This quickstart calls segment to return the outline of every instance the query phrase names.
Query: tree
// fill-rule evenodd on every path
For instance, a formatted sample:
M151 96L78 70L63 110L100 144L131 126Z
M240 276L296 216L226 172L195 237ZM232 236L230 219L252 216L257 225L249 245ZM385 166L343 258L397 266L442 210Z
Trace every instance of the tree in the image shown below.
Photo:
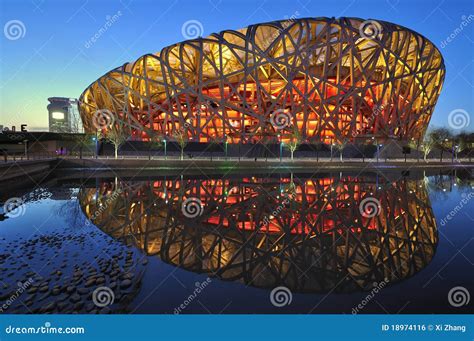
M149 160L151 159L152 149L162 149L164 145L162 136L158 134L152 134L154 135L150 136L149 147Z
M268 160L269 146L271 145L274 139L273 136L269 135L263 135L261 140L261 144L263 147L265 159L266 163Z
M465 150L469 150L471 146L471 144L469 134L465 133L466 132L461 132L461 133L454 137L453 140L456 145L455 147L455 151L456 161L458 158L458 153L459 153Z
M430 138L434 140L434 145L438 148L440 149L440 162L442 162L443 156L444 151L449 147L449 143L452 139L452 136L450 132L445 128L439 128L432 130L430 133Z
M84 148L88 148L87 147L92 145L93 137L94 139L94 134L86 133L85 134L81 134L76 137L77 141L79 147L80 159L82 159L83 153Z
M112 126L108 127L105 131L101 133L104 139L113 144L114 146L114 154L116 160L118 157L118 150L122 144L126 142L128 135L122 123L116 120L113 124Z
M221 143L215 138L211 138L209 141L208 149L211 153L211 162L213 159L213 154L216 149L220 151L221 150L220 145L221 147Z
M179 146L181 151L180 158L182 161L184 158L184 149L186 146L188 142L188 137L186 133L181 130L178 130L174 132L173 136Z
M341 143L337 142L336 141L335 146L339 153L341 163L342 161L343 163L343 151L347 144L347 140L343 140Z
M421 149L423 153L423 158L426 163L427 159L427 158L429 154L435 146L436 145L436 141L434 137L431 133L432 132L427 132L429 133L426 133L420 146Z
M298 147L301 143L301 136L296 126L295 125L289 137L290 141L288 143L288 147L290 151L291 155L291 159L293 162L294 157L294 153L297 149Z
M318 163L319 161L319 153L322 149L323 147L323 143L319 141L318 141L313 144L314 148L316 151L316 159Z

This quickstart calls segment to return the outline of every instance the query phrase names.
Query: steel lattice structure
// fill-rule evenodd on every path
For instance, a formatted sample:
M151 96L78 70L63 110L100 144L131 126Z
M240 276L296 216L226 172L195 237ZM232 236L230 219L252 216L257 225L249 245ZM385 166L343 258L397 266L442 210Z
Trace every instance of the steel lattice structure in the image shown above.
M297 291L346 291L371 289L374 282L395 282L413 275L426 266L434 255L438 239L436 225L424 181L406 179L395 182L378 182L372 177L353 177L292 180L288 178L278 179L247 178L241 179L194 179L115 183L104 182L96 188L82 188L78 197L83 210L93 223L109 235L144 250L146 254L157 255L165 262L193 271L207 273L225 280L234 280L260 287L283 285ZM185 215L182 206L187 198L198 198L203 205L202 215L191 218ZM364 216L360 210L360 204L367 198L374 198L380 202L378 215ZM120 196L114 195L120 188Z
M392 138L401 140L418 139L422 137L428 125L444 80L445 68L441 53L431 42L416 32L392 23L354 18L307 18L258 24L235 31L229 30L165 47L158 53L144 55L132 63L127 63L105 74L87 88L80 97L80 111L86 130L95 131L94 116L98 110L108 110L116 116L115 124L123 125L132 138L146 141L157 136L172 140L176 132L185 130L188 138L198 142L227 141L231 143L272 141L289 139L296 127L303 141L311 142L350 141L374 137L381 139Z

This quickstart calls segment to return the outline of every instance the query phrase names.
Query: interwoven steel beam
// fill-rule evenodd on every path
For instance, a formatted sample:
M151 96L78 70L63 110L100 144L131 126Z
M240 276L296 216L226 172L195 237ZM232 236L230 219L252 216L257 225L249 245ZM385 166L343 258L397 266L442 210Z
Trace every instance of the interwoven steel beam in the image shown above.
M94 131L105 128L97 125L97 111L106 111L114 115L115 124L123 125L132 139L148 140L157 136L173 140L176 131L184 130L191 141L207 142L227 140L231 143L266 142L289 139L293 129L297 128L304 142L344 142L373 137L380 139L393 138L405 141L422 137L428 125L441 89L445 74L444 61L439 51L428 39L413 31L393 23L353 18L308 18L257 24L236 31L228 30L205 37L186 41L164 48L158 53L144 55L132 63L127 63L109 72L90 85L80 97L80 110L85 130Z

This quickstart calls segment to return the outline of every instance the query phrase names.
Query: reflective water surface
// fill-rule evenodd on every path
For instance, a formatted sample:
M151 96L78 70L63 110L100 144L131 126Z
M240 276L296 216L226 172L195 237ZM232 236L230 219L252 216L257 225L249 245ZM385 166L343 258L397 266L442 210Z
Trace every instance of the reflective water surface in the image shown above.
M418 312L457 313L466 312L469 306L453 307L447 300L449 290L455 286L472 287L472 268L474 254L471 242L474 205L471 201L473 181L469 172L453 174L412 175L396 173L378 174L335 173L312 175L293 174L208 176L191 177L182 175L152 178L99 178L58 181L21 196L26 202L16 216L11 213L4 214L0 226L2 239L0 300L8 301L19 290L18 282L29 284L8 307L6 312L161 313L410 313ZM100 287L108 287L113 294L113 302L104 306L95 304L93 291ZM274 301L272 290L282 286L288 298L282 306ZM454 209L456 213L446 219Z

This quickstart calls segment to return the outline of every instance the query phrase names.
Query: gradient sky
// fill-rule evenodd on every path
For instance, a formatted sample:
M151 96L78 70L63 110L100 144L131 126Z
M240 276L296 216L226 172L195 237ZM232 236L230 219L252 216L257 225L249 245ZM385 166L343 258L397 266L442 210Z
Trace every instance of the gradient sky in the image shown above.
M0 39L0 124L18 126L27 122L29 130L46 130L48 125L47 98L54 96L77 98L88 85L111 69L138 58L145 53L156 52L168 45L185 40L180 29L187 20L197 20L202 23L204 36L227 29L238 29L252 24L294 17L298 18L323 16L334 17L349 16L385 20L411 28L428 38L439 48L444 56L447 72L444 86L431 122L433 126L448 126L448 114L454 110L461 109L469 113L470 125L464 129L474 131L474 21L470 21L445 47L443 43L462 23L464 18L474 15L474 0L372 0L292 0L288 1L270 0L177 0L163 1L141 0L0 0L0 20L3 30ZM4 26L12 20L20 20L25 26L24 36L14 40L8 39ZM113 15L119 15L118 19L94 44L86 44Z

